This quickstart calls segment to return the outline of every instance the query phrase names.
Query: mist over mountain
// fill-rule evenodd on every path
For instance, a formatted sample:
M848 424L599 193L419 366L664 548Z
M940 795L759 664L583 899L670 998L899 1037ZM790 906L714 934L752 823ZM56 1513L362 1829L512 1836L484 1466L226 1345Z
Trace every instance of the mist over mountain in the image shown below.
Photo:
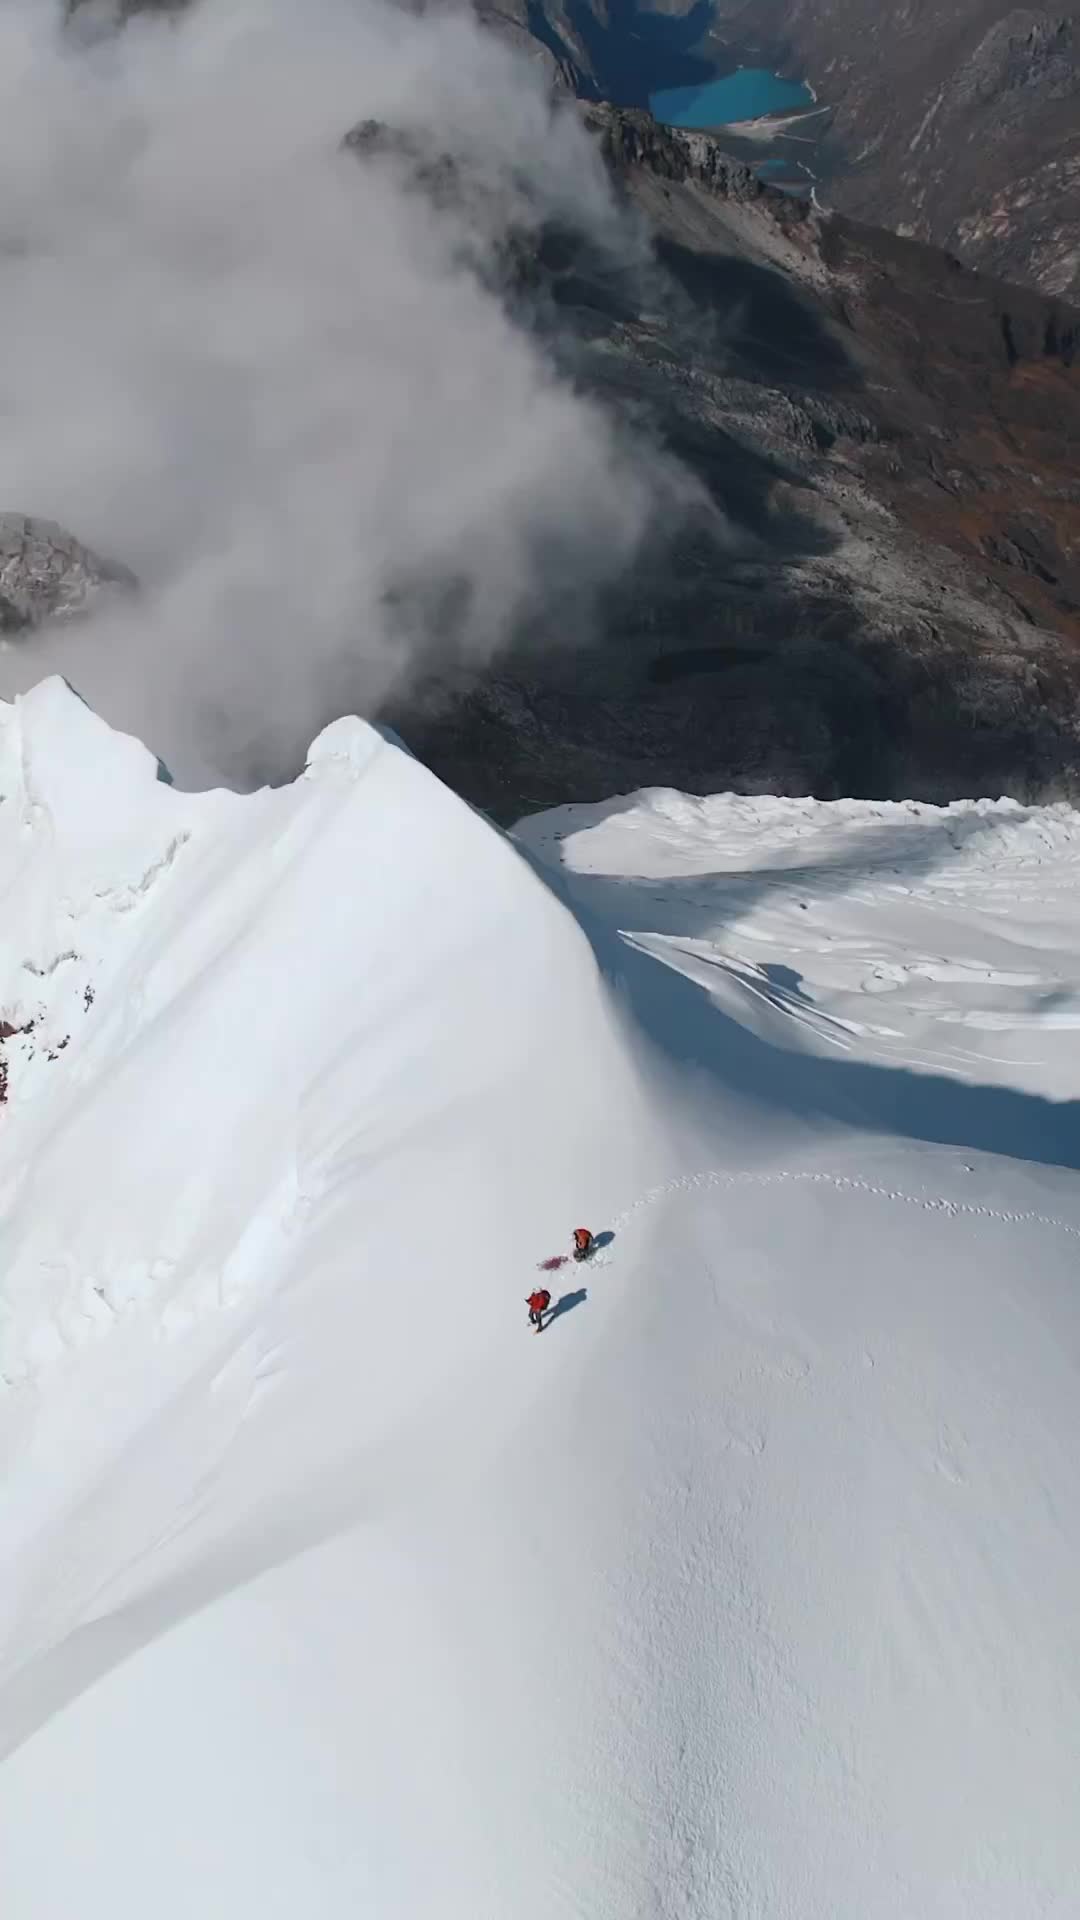
M558 370L544 343L510 314L494 282L510 230L525 236L567 210L596 243L634 252L644 243L621 222L600 160L568 103L553 106L538 75L463 15L414 18L378 3L224 0L165 19L142 13L116 32L104 16L80 11L66 31L59 10L17 0L0 14L0 156L7 185L0 214L5 343L0 493L10 512L49 521L136 576L140 590L7 654L0 677L7 692L55 667L115 718L158 740L179 777L249 782L295 769L313 726L348 702L370 711L437 659L479 666L555 599L569 637L589 628L595 596L694 487L672 461ZM436 203L390 160L362 164L346 135L373 116L454 156L463 190Z
M967 273L943 253L767 189L712 136L661 129L644 114L569 101L568 82L596 92L597 62L555 69L441 9L422 17L328 0L313 12L207 2L168 21L79 8L66 36L24 7L8 16L21 99L46 98L68 132L62 166L44 146L22 153L21 249L7 265L12 364L64 365L64 377L11 386L5 486L14 511L44 513L139 578L141 594L7 653L0 680L9 690L56 666L115 717L152 737L181 778L250 784L296 771L310 727L351 705L388 717L460 790L506 819L533 805L643 784L946 799L981 790L1050 799L1077 792L1080 508L1076 310L1064 299Z
M1067 305L966 272L942 254L769 191L706 136L665 132L645 117L596 107L587 113L625 205L638 210L655 242L648 270L622 269L562 232L538 249L528 298L548 301L552 333L584 382L635 414L698 478L722 513L713 526L700 522L642 560L605 602L603 633L579 658L537 643L512 649L472 688L444 683L447 711L400 717L446 775L502 815L570 790L586 798L637 785L949 798L976 790L1048 797L1077 792L1080 494L1072 451L1080 425L1079 315Z

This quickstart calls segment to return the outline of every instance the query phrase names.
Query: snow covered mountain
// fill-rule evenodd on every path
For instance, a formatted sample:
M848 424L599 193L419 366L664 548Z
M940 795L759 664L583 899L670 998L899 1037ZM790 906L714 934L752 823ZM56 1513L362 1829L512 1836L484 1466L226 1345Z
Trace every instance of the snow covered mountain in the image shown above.
M999 804L933 809L650 794L536 817L503 838L391 741L351 719L322 734L295 786L243 796L170 790L149 755L51 680L0 713L0 1437L5 1465L0 1520L0 1902L7 1920L285 1920L579 1920L1025 1920L1074 1912L1080 1869L1074 1785L1080 1760L1080 1517L1075 1492L1080 1347L1077 906L1080 815ZM538 1341L527 1330L523 1295L582 1219L604 1242L590 1265L554 1276L559 1311Z

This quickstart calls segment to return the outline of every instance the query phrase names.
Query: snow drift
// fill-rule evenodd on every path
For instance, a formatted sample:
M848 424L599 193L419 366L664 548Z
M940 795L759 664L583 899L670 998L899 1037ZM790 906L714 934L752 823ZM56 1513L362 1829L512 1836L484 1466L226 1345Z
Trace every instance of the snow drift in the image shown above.
M1077 1202L1070 1080L1078 829L1065 810L881 810L653 797L526 822L517 837L546 878L394 743L354 720L324 732L294 787L243 797L170 791L149 756L51 681L0 714L2 1437L5 1455L0 1899L14 1919L372 1914L386 1920L888 1917L1065 1915L1080 1873L1072 1800L1078 1750ZM539 1341L527 1333L523 1294L580 1219L606 1238Z

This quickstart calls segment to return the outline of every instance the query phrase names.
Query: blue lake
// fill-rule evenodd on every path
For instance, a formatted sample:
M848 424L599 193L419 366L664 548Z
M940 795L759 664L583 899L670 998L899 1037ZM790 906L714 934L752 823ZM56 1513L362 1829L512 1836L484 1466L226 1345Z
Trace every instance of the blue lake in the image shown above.
M782 78L765 69L739 68L734 72L699 85L660 90L650 95L649 104L654 117L665 124L685 128L706 128L752 119L771 112L813 106L813 96L802 82Z

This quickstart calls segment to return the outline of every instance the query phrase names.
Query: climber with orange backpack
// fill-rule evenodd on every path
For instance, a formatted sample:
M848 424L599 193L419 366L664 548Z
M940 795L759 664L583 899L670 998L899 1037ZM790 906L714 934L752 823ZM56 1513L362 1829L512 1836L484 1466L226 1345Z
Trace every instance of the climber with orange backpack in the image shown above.
M573 1257L578 1263L589 1258L594 1249L594 1241L590 1230L580 1227L574 1230L573 1238L574 1240Z

